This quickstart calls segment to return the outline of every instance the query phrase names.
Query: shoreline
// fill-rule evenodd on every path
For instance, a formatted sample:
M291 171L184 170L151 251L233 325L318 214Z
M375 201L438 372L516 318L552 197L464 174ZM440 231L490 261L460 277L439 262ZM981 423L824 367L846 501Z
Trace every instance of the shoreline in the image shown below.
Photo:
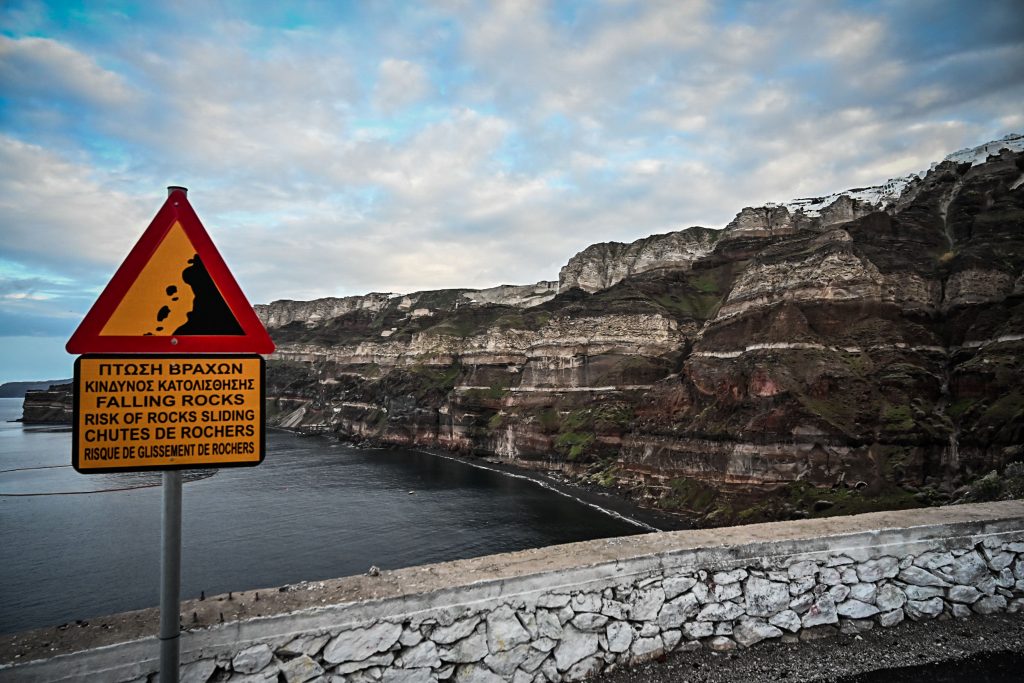
M528 481L562 496L570 498L599 512L629 523L641 529L640 533L651 533L701 528L694 520L681 515L644 507L612 491L597 490L593 487L582 485L555 471L525 467L493 457L470 456L429 446L409 446L394 444L386 444L368 440L359 442L343 438L331 432L309 432L279 427L268 427L268 429L305 438L322 437L362 450L391 449L418 452L459 462L469 466Z
M623 519L649 532L677 531L699 528L695 521L682 516L641 506L615 492L599 490L591 486L582 485L565 476L558 476L556 471L529 468L493 458L464 456L433 449L418 449L436 456L459 461L471 466L482 468L530 481L538 485L617 518Z
M626 510L614 509L625 507L623 501L601 500L583 488L554 478L536 471L486 459L473 459L428 449L414 449L418 452L459 462L480 469L531 482L557 494L571 499L607 515L638 527L646 532L659 532L667 530L654 525L642 518L647 517L642 510Z

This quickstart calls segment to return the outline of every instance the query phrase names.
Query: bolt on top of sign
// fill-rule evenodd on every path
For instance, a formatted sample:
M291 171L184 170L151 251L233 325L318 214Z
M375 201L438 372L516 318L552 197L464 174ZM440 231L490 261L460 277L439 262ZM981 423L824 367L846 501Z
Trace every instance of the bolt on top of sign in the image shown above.
M169 188L169 197L65 347L70 353L85 353L75 362L72 464L81 473L257 465L263 460L265 448L264 384L265 362L259 354L273 352L274 344L235 281L189 203L184 188Z

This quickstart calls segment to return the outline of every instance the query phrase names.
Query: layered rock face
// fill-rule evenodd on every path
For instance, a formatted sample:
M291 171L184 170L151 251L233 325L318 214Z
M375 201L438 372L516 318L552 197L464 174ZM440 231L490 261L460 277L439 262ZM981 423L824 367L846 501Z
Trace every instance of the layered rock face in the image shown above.
M69 384L51 385L47 390L30 390L25 393L22 422L26 424L71 424L73 420L73 385Z
M590 471L600 484L620 484L651 503L725 520L785 517L817 487L853 486L886 506L912 504L906 491L928 486L950 490L975 475L1024 457L1024 155L1014 144L980 163L950 159L925 175L898 182L899 194L858 190L812 206L812 201L745 209L722 231L693 228L632 243L595 245L574 256L561 271L557 296L538 284L503 301L468 290L421 292L324 316L330 304L279 302L258 309L279 347L267 369L276 421L284 426L388 443L427 445L505 458L526 466ZM850 511L841 495L826 504Z
M253 307L268 328L281 327L296 321L300 321L309 327L314 327L326 321L357 311L379 312L394 295L383 293L371 293L366 295L338 298L325 298L307 302L283 300L275 302L271 305L257 305Z
M281 300L268 305L255 305L254 309L268 329L282 327L298 321L312 328L349 314L363 312L371 314L379 313L395 301L399 310L412 311L414 315L433 315L432 306L439 306L444 310L455 309L458 305L489 304L528 307L549 301L558 292L558 283L554 281L541 281L531 285L503 285L481 290L447 290L442 297L444 301L438 302L431 298L430 293L415 293L410 295L375 293L359 296L317 299L309 302ZM422 297L423 305L417 305Z
M711 252L720 231L699 227L692 227L684 230L645 238L629 244L613 242L592 245L570 259L560 272L559 281L559 291L576 288L589 292L595 292L613 285L632 275L661 268L684 268Z

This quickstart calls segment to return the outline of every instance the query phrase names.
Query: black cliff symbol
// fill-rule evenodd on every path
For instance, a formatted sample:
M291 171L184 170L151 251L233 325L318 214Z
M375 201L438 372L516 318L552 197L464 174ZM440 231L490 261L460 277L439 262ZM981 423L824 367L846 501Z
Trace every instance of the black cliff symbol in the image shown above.
M176 329L173 334L178 335L244 335L243 330L214 283L197 253L188 261L190 265L182 272L182 279L192 289L194 296L192 309L187 315L187 321Z

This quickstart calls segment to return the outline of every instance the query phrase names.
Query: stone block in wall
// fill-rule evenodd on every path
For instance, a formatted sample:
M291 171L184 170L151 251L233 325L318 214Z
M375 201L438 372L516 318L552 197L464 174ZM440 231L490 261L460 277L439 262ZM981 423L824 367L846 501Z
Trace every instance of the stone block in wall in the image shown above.
M725 622L734 620L744 614L744 609L736 603L730 602L724 603L711 603L703 607L696 617L698 621Z
M664 580L662 587L664 591L666 600L671 600L688 591L696 585L697 581L694 577L671 577Z
M658 616L658 624L663 629L678 628L685 622L697 614L700 608L697 598L691 593L687 593L682 596L665 603L662 608Z
M345 662L340 663L333 667L332 671L338 675L356 674L356 673L389 666L394 662L394 656L390 653L378 654L362 660Z
M933 586L927 586L905 585L902 589L908 600L920 601L927 600L936 597L943 597L946 593L945 589Z
M216 660L211 658L201 660L187 664L181 667L179 673L179 683L205 683L213 674L217 666Z
M926 600L908 600L906 604L905 609L907 616L916 621L934 618L942 613L944 605L942 598L938 597L934 597Z
M874 629L875 622L870 619L854 619L844 618L840 620L840 633L848 635L856 635Z
M989 576L989 570L987 562L976 550L957 557L949 566L936 570L938 575L943 577L951 583L962 585L977 585L985 578Z
M733 639L740 645L744 647L749 647L763 640L780 637L783 633L780 629L760 619L748 617L740 618L733 630Z
M722 652L734 650L737 648L736 642L730 638L725 636L718 636L711 639L708 643L708 647L712 650L718 652Z
M660 634L656 634L649 637L642 637L635 639L630 651L631 656L630 661L636 663L657 657L663 654L665 650L664 642Z
M636 591L630 605L630 619L633 621L648 621L656 618L665 602L665 591L660 587L652 587Z
M851 619L863 619L874 616L879 613L879 609L874 605L854 599L849 599L836 606L837 615Z
M438 626L430 633L430 637L436 644L445 645L453 643L464 638L474 631L481 620L479 616L461 619L447 626Z
M596 653L599 647L597 634L580 631L568 625L563 631L561 641L553 652L556 666L559 671L565 671L578 662Z
M710 622L698 621L683 623L682 628L683 633L689 640L696 640L714 635L714 625Z
M859 582L873 583L885 578L895 578L899 571L899 562L895 557L887 556L878 559L866 561L857 565L855 569Z
M302 655L306 655L310 657L315 657L330 639L329 635L323 634L319 635L302 636L293 639L276 651L279 656L288 657Z
M607 626L606 633L608 651L615 653L623 653L629 650L634 638L633 628L628 623L621 621L615 621Z
M1004 611L1007 609L1007 601L1005 597L999 595L982 598L972 605L973 611L979 614L986 615Z
M735 570L724 572L716 572L712 577L713 583L717 585L727 585L737 583L747 578L748 572L744 569L735 569Z
M844 601L850 596L851 590L850 586L840 584L829 588L827 592L832 598L835 603L838 604Z
M601 657L597 656L591 656L577 663L568 670L561 680L568 681L582 681L591 678L602 670L604 663Z
M578 593L573 595L571 600L568 604L574 612L599 612L602 604L602 597L600 594L584 593Z
M422 668L435 668L441 666L441 662L437 646L432 640L425 640L414 645L400 654L395 661L398 666L405 669Z
M958 619L964 619L972 616L973 614L968 606L961 604L951 604L951 612L954 617Z
M877 587L872 583L859 583L850 586L850 590L849 597L858 601L870 604L875 604L877 593Z
M558 640L562 637L563 628L559 619L556 615L545 609L538 609L535 616L538 637Z
M484 659L484 664L494 673L507 678L511 676L528 658L535 651L528 644L524 643L508 649L489 654Z
M930 571L939 568L946 567L953 563L954 559L952 553L945 551L930 551L918 555L913 561L913 565Z
M273 653L268 645L262 644L245 649L237 654L232 661L232 667L235 672L250 674L258 672L267 666L273 658Z
M315 660L304 654L282 663L279 668L279 673L284 676L287 683L305 683L324 674L324 670Z
M609 620L609 617L602 614L586 612L575 615L570 622L578 630L596 632L602 631Z
M798 614L792 610L787 609L773 616L768 620L770 624L786 631L795 632L801 628L801 620Z
M455 671L454 680L458 683L505 683L506 680L482 666L474 664L465 664L458 667Z
M324 650L324 658L328 663L337 664L342 662L359 661L364 660L376 653L386 651L397 642L402 632L402 628L399 624L381 623L368 628L351 630L343 632L328 643Z
M879 625L886 628L894 626L904 620L904 610L901 608L897 608L880 614L878 617L878 621Z
M949 582L926 570L914 566L910 566L900 572L898 576L901 581L911 585L923 587L946 587L951 586Z
M510 649L520 644L529 642L531 638L530 634L520 621L513 610L507 606L503 606L486 615L485 619L487 627L487 644L491 653L495 653Z
M790 603L790 594L788 584L770 581L756 577L751 577L745 582L744 595L746 602L746 612L749 616L762 617L770 617L788 608Z
M876 606L881 610L885 612L889 612L903 607L907 599L905 593L893 584L886 583L877 590L875 602Z
M823 625L834 624L838 622L838 615L835 603L829 594L824 594L812 603L807 612L802 619L802 627L805 629Z
M439 658L446 662L459 663L471 663L480 661L490 653L487 643L486 636L482 628L478 628L474 633L439 651Z
M817 566L814 561L805 560L795 562L788 567L788 575L790 579L797 579L811 577L817 572Z

